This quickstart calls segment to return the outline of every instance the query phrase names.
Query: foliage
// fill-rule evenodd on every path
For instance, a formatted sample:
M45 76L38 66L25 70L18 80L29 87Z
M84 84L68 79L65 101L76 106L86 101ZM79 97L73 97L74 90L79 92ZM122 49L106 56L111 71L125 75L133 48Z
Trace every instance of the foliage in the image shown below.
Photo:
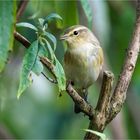
M11 1L3 2L5 1L0 1L0 71L1 73L4 68L5 64L8 60L7 61L8 57L8 51L11 50L12 50L13 44L13 36L14 28L14 24L16 20L16 1Z
M106 135L97 131L89 130L90 129L85 129L85 131L92 133L100 137L101 139L102 140L107 140L107 139Z
M55 56L54 52L56 48L56 44L57 44L55 36L47 31L48 27L48 24L53 20L62 20L62 19L58 14L54 13L53 13L49 15L44 19L42 18L39 19L39 23L38 27L36 27L33 25L29 23L22 22L17 24L17 27L24 27L29 28L35 31L36 31L37 36L37 40L36 40L31 44L26 52L25 57L24 55L23 61L20 79L20 83L17 97L19 98L20 96L29 85L31 84L32 80L31 76L31 72L33 72L37 75L40 75L43 71L43 66L39 58L42 57L48 57L50 61L50 62L54 64L54 74L55 72L57 83L58 81L59 92L63 92L61 91L65 90L66 84L65 74L63 68ZM53 50L50 44L50 40L53 44Z

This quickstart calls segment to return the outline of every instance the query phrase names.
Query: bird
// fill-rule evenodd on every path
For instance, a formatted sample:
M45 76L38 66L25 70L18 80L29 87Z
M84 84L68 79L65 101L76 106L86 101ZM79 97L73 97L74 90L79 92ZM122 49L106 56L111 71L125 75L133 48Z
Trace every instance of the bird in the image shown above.
M64 69L67 81L71 81L73 83L74 87L80 96L87 102L87 99L88 89L97 79L98 78L103 66L104 57L103 56L103 51L98 40L92 32L91 30L86 27L82 25L73 25L65 30L63 34L63 35L60 36L60 39L66 42L67 46L66 53L65 51L64 58ZM78 104L75 103L75 105L74 109L75 113L79 113L82 111L81 110L78 105Z

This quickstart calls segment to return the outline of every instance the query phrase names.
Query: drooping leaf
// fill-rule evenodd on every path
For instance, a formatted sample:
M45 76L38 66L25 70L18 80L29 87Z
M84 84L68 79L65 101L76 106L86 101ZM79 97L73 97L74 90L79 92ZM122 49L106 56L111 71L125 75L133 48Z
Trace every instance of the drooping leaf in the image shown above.
M40 61L39 57L37 55L37 58L34 65L33 66L32 70L36 75L40 75L41 73L42 71L43 73L43 65Z
M23 59L22 66L22 68L20 78L20 82L18 91L17 95L18 99L23 92L24 92L27 87L29 87L30 83L31 85L32 80L30 76L32 70L35 64L37 59L38 49L38 42L37 40L33 42L27 50L25 55Z
M46 48L44 43L39 42L39 49L38 56L41 57L49 57L49 54L47 49Z
M0 73L4 68L5 64L7 61L8 55L8 51L11 50L12 50L13 42L14 22L15 24L16 18L16 2L15 0L11 1L6 1L2 0L1 2L0 0Z
M105 134L97 131L86 129L85 130L85 131L92 133L100 137L101 139L102 140L107 140L107 138Z
M57 20L62 21L62 17L55 13L52 13L48 15L45 19L43 25L45 25L47 23L51 22L53 20Z
M58 84L59 92L61 92L65 90L66 86L66 82L65 73L62 66L59 61L58 61L56 57L55 56L54 63L55 61L54 66L55 64L54 70L57 80Z
M55 54L54 56L54 52L49 42L44 38L44 40L45 46L48 51L50 55L50 58L52 61L53 62Z
M56 48L57 41L54 35L48 32L45 32L46 37L50 39L50 40L53 44L53 48L55 52Z
M93 18L92 14L92 10L87 0L81 0L81 4L82 6L88 21L88 26L91 30L92 28L92 16Z
M38 30L35 26L29 23L23 22L19 23L17 23L16 26L19 27L24 27L29 28L36 31Z

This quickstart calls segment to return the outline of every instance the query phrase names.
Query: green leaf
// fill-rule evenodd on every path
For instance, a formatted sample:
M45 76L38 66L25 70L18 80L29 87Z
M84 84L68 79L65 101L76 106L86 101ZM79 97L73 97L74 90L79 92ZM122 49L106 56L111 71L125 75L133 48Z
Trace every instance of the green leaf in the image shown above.
M45 37L48 37L53 44L53 48L55 52L56 48L57 41L54 35L48 32L43 33L47 36Z
M43 65L40 61L39 57L38 56L32 69L32 70L36 75L40 75L41 73L42 71L43 73Z
M48 15L45 19L43 25L45 25L47 23L51 22L53 20L58 20L62 21L62 17L59 15L55 13L52 13Z
M23 92L24 92L27 87L29 87L32 81L31 77L30 76L32 75L30 75L33 68L36 63L38 51L38 42L37 40L33 42L27 50L25 55L23 59L22 68L20 78L20 82L18 91L17 95L18 99Z
M92 28L92 16L93 18L92 14L92 10L90 6L88 1L86 0L81 0L81 4L82 6L88 21L88 26L91 30Z
M13 44L13 40L14 24L16 21L16 1L14 0L10 1L6 1L2 0L1 2L0 0L0 73L4 68L5 64L7 61L8 55L8 51L11 50L12 50Z
M98 136L103 140L107 140L107 139L106 135L100 132L87 129L84 130L91 133L92 133Z
M43 18L39 18L38 20L40 25L42 26L40 27L43 27L44 19Z
M45 47L45 44L43 44L39 42L39 49L38 56L43 57L49 57L49 55L48 51Z
M54 71L57 79L59 91L60 93L65 90L66 90L66 82L65 73L62 66L59 61L58 61L56 57L55 56L54 63L55 61L54 66L55 64Z
M38 30L35 26L29 23L23 22L19 23L17 23L16 26L19 27L24 27L29 28L36 31Z
M54 55L55 57L54 52L49 42L44 38L43 39L45 43L45 46L48 51L50 55L50 59L51 59L53 63L54 60Z

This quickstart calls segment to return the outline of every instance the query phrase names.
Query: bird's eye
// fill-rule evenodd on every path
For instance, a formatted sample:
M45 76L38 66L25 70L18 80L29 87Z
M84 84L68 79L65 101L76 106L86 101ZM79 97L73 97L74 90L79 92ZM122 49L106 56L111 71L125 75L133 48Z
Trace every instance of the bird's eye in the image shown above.
M78 35L78 31L74 31L74 35Z

